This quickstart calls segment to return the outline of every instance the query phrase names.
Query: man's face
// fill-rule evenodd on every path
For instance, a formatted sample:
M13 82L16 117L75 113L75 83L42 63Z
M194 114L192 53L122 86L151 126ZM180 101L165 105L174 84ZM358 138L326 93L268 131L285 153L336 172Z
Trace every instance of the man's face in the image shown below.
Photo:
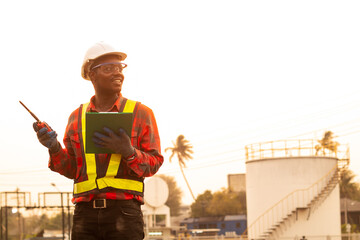
M104 69L112 69L107 67L116 66L118 64L110 65L106 65L106 63L121 63L119 57L115 55L107 55L96 60L94 64L92 65L93 67L101 64L105 64L100 67L93 69L90 73L90 77L95 89L96 94L97 93L110 94L119 93L121 92L122 86L124 80L124 76L121 71L121 69L116 68L112 71L107 71Z

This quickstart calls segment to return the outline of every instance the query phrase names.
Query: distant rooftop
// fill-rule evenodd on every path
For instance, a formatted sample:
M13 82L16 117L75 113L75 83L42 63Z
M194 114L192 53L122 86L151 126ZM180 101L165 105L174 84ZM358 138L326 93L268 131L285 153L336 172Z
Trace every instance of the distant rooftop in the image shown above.
M190 223L200 223L216 221L230 221L243 220L247 220L246 215L225 215L227 216L215 217L208 217L190 218L185 218L182 222L183 224Z
M225 216L224 220L227 221L231 221L242 220L246 220L246 215L229 215Z
M340 202L341 212L345 211L345 206L347 210L349 212L360 212L360 202L358 201L353 200L345 198L342 198Z

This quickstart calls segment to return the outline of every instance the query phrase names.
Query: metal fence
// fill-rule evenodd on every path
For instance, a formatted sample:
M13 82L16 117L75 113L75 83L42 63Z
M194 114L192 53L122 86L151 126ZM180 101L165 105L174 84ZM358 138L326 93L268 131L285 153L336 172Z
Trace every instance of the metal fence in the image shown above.
M341 235L334 235L312 236L301 236L287 237L277 238L276 240L360 240L360 233L353 233L347 234L345 233ZM223 235L219 236L196 236L180 237L164 238L158 237L160 238L156 238L156 240L250 240L250 239L239 236L226 236ZM266 239L269 240L274 240L276 239ZM147 240L146 237L145 240Z
M252 144L245 146L246 154L246 161L255 160L259 160L269 158L291 157L318 156L322 156L338 158L339 160L343 160L348 161L349 157L349 146L345 144L341 145L336 145L336 148L331 150L324 148L320 146L317 140L309 139L303 139L299 140L282 140L265 142Z
M72 193L70 192L46 192L38 194L38 203L34 204L31 199L31 194L28 192L21 192L17 191L13 192L0 192L0 240L11 240L38 239L40 237L33 236L35 230L41 230L30 228L26 221L30 221L31 217L37 215L37 216L45 214L51 216L61 214L61 221L62 223L60 236L49 238L44 237L39 239L68 239L70 235L71 227L71 213L73 210L73 204L71 203Z

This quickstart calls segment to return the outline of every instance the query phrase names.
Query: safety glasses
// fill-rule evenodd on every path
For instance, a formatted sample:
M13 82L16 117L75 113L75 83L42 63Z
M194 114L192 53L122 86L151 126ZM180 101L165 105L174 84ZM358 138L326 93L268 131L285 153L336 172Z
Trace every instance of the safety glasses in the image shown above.
M128 64L116 62L111 62L109 63L105 63L99 64L91 68L91 70L93 70L97 68L101 68L99 69L104 73L114 73L112 72L117 71L122 72L125 67L126 69L127 65Z

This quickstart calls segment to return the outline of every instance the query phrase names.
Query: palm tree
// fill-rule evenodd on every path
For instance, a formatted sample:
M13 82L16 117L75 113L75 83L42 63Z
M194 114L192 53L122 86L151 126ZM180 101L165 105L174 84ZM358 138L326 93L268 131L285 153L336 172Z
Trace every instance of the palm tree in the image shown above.
M335 141L333 141L334 135L333 137L333 132L330 131L326 131L323 138L320 140L318 140L319 144L315 146L316 152L316 156L321 149L324 156L325 154L325 149L327 149L331 152L335 153L336 156L337 152L337 149L339 145L339 143Z
M346 168L342 171L340 182L340 198L348 198L354 200L360 200L360 184L355 181L356 176L350 169Z
M172 142L174 147L169 147L165 149L165 152L169 150L173 151L172 152L171 156L169 158L170 163L172 159L175 155L176 154L180 168L182 174L191 194L195 201L195 197L187 180L184 173L183 168L186 168L185 160L189 160L193 158L190 154L193 154L192 147L193 147L189 142L183 135L179 135L176 140L176 143Z
M353 200L358 201L360 200L360 184L354 181L356 176L352 171L347 168L344 168L341 175L340 182L340 199L344 199L344 203L345 213L344 211L345 224L347 224L349 219L350 223L354 221L353 220L347 213L348 213L348 209L347 205L349 201Z

